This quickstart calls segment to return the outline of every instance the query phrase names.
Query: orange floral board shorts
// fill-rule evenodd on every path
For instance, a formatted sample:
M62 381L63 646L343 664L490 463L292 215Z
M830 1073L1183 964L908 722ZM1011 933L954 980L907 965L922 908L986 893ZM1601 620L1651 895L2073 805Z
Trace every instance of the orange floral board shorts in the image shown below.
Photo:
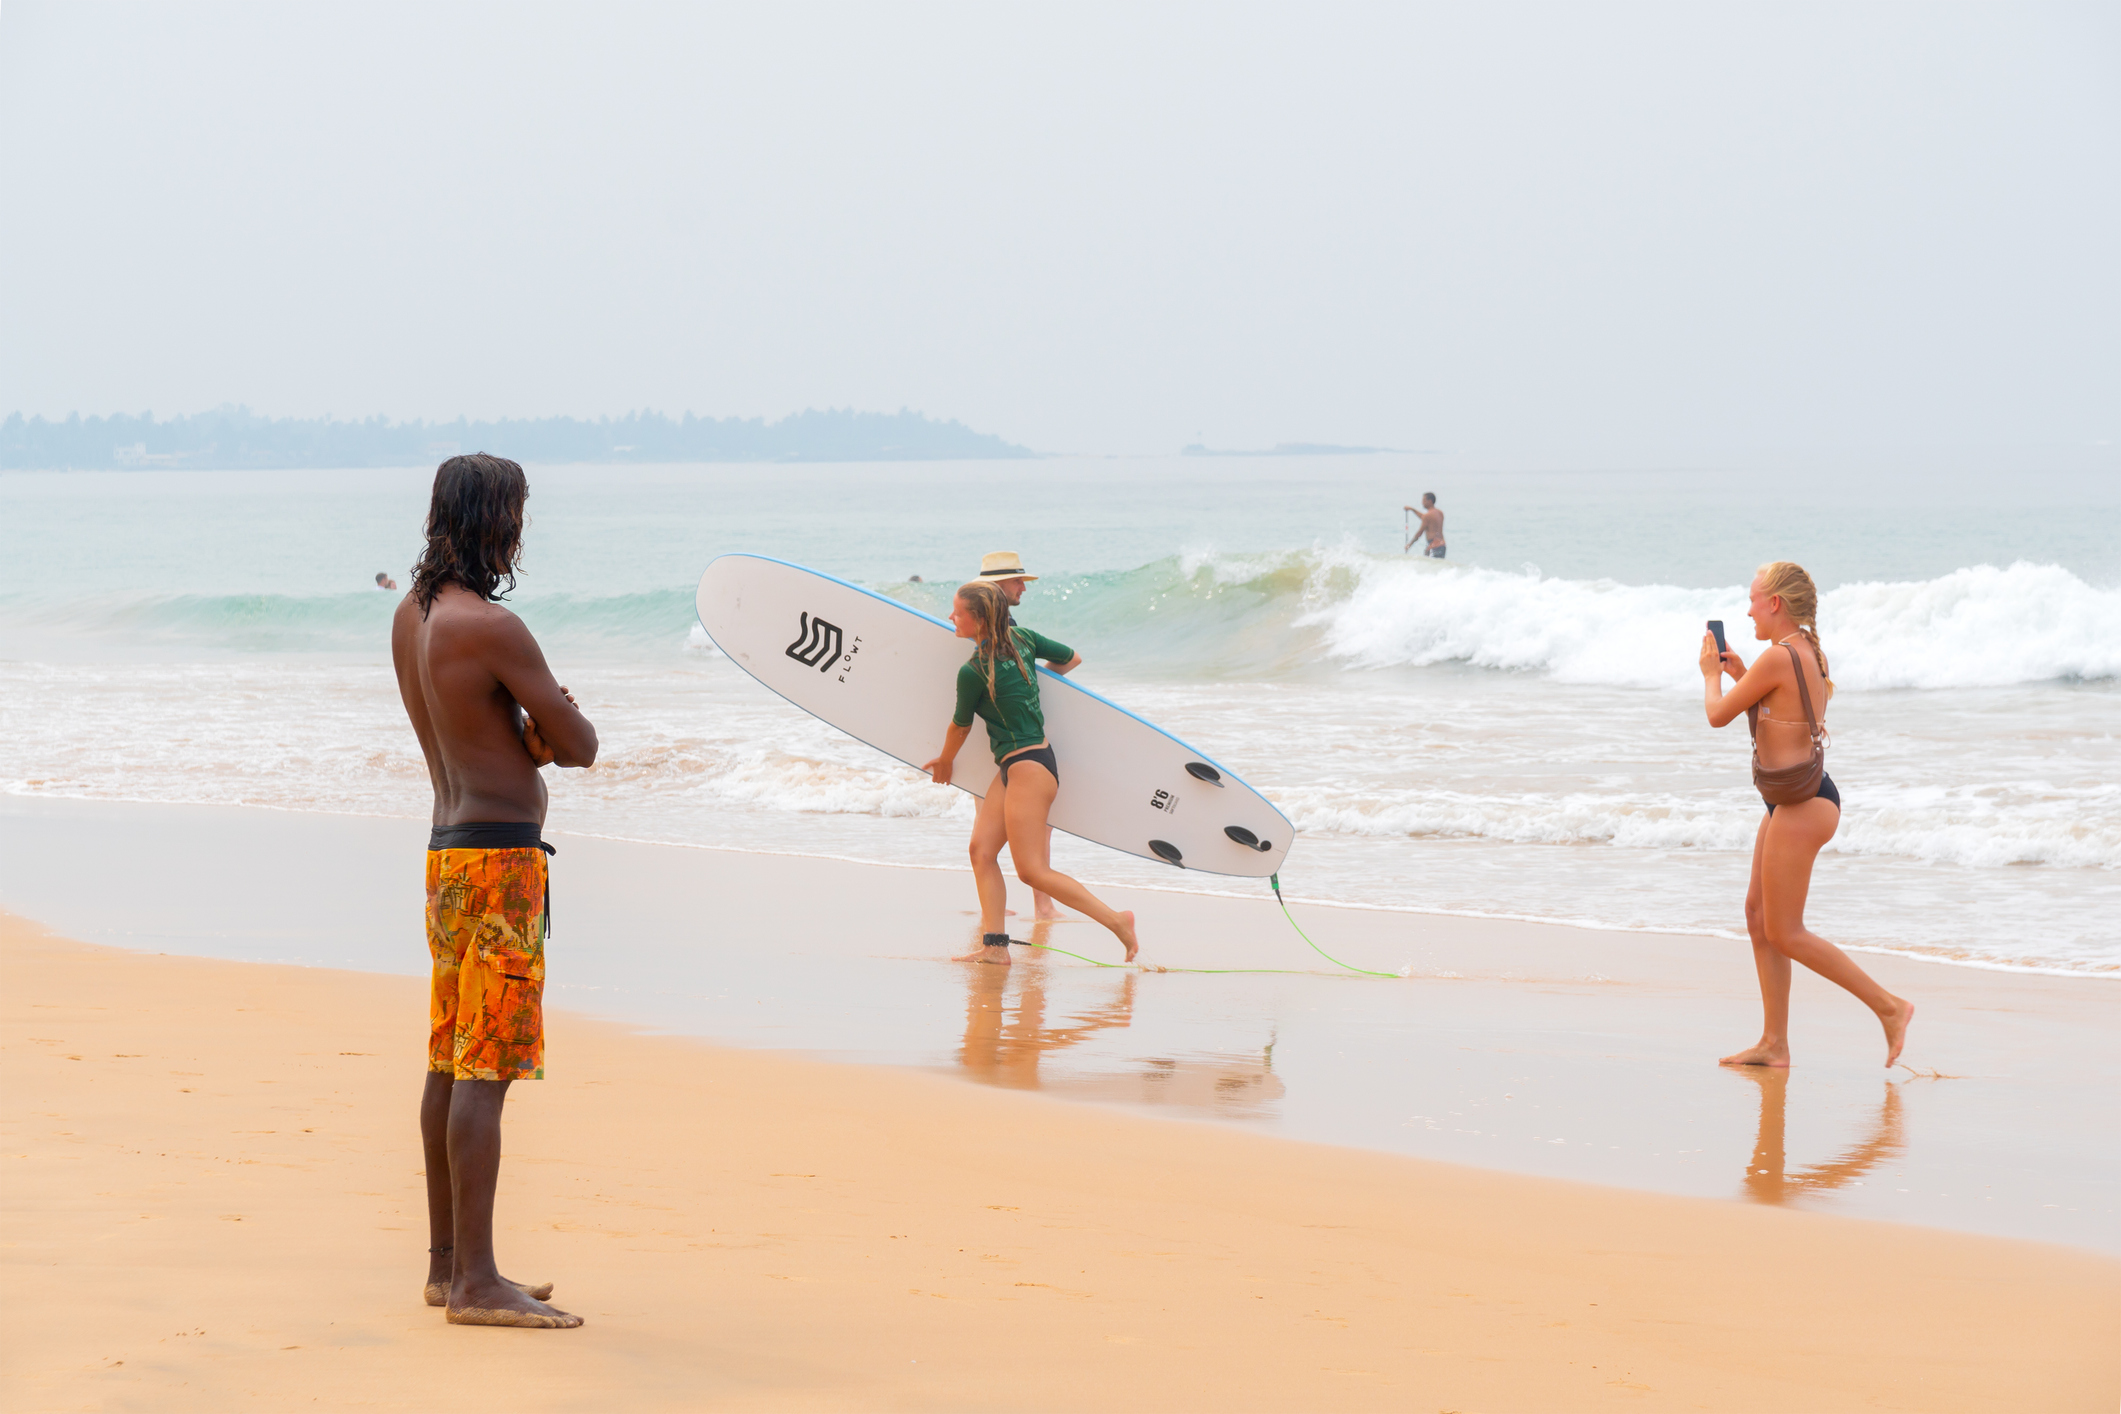
M429 1069L462 1079L495 1080L543 1078L542 998L548 860L538 847L493 849L463 848L430 849L426 855L427 936L433 963L430 1014Z

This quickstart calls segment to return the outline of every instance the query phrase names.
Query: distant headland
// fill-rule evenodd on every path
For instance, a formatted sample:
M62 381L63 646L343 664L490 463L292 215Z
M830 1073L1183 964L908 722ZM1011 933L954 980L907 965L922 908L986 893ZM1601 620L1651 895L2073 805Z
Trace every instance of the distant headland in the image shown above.
M226 405L211 412L158 420L152 413L52 420L11 415L0 426L0 469L273 469L426 466L463 452L485 451L526 462L835 462L1024 458L1036 454L1001 438L908 410L887 414L844 409L806 410L771 422L758 418L672 417L649 411L593 420L562 417L443 422L260 417L244 406Z

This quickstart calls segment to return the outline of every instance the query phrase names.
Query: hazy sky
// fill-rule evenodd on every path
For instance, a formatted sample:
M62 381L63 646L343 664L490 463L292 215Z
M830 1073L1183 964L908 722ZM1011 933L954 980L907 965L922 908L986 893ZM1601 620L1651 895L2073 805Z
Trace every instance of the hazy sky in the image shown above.
M2121 7L1981 4L1152 5L66 4L6 0L0 11L0 412L196 411L230 400L273 414L429 416L667 411L774 416L806 406L913 407L1047 450L1150 451L1310 440L1571 459L1712 457L1775 448L2083 449L2121 433Z

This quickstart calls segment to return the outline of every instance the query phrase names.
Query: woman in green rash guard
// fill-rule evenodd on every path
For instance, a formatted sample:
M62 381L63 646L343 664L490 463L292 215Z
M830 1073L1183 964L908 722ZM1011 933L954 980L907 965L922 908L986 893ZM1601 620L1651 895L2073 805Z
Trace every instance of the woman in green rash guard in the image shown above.
M1010 941L1004 928L1006 885L999 863L1000 849L1007 843L1020 880L1107 927L1123 944L1126 961L1135 960L1138 950L1133 913L1111 910L1075 879L1050 867L1047 817L1058 788L1059 763L1046 739L1034 658L1045 660L1060 674L1080 664L1080 654L1031 630L1010 625L1007 601L993 584L973 582L959 588L950 615L958 638L974 640L979 648L958 672L956 709L940 755L925 766L935 784L950 784L954 759L968 738L975 713L984 720L1000 771L979 807L969 848L981 907L982 949L959 959L1008 965Z

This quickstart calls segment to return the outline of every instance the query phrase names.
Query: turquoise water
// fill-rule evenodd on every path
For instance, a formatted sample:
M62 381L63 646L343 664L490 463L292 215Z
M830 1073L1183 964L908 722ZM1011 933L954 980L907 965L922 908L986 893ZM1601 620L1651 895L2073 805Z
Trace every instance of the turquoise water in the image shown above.
M1297 896L1731 935L1759 804L1747 789L1744 734L1703 726L1693 657L1705 617L1746 632L1742 586L1763 559L1804 561L1823 588L1822 634L1837 680L1832 768L1848 808L1814 885L1813 926L1848 944L1989 965L2121 972L2121 745L2121 477L2028 468L1981 478L1858 467L1756 473L1472 471L1416 457L1276 459L1064 459L990 464L532 468L531 522L516 605L603 731L600 766L554 780L554 818L574 830L922 864L960 860L968 803L786 707L720 658L692 621L692 585L713 555L742 549L811 564L935 610L985 550L1017 549L1040 574L1022 616L1084 652L1084 680L1226 761L1276 800L1300 830L1284 881ZM425 776L388 672L386 630L395 597L366 587L378 568L407 580L430 473L166 472L0 475L0 724L13 742L0 787L18 794L278 805L417 818L427 811ZM1232 887L1063 841L1061 863L1087 877L1210 889ZM1452 558L1440 565L1401 554L1402 504L1427 489L1446 509Z

